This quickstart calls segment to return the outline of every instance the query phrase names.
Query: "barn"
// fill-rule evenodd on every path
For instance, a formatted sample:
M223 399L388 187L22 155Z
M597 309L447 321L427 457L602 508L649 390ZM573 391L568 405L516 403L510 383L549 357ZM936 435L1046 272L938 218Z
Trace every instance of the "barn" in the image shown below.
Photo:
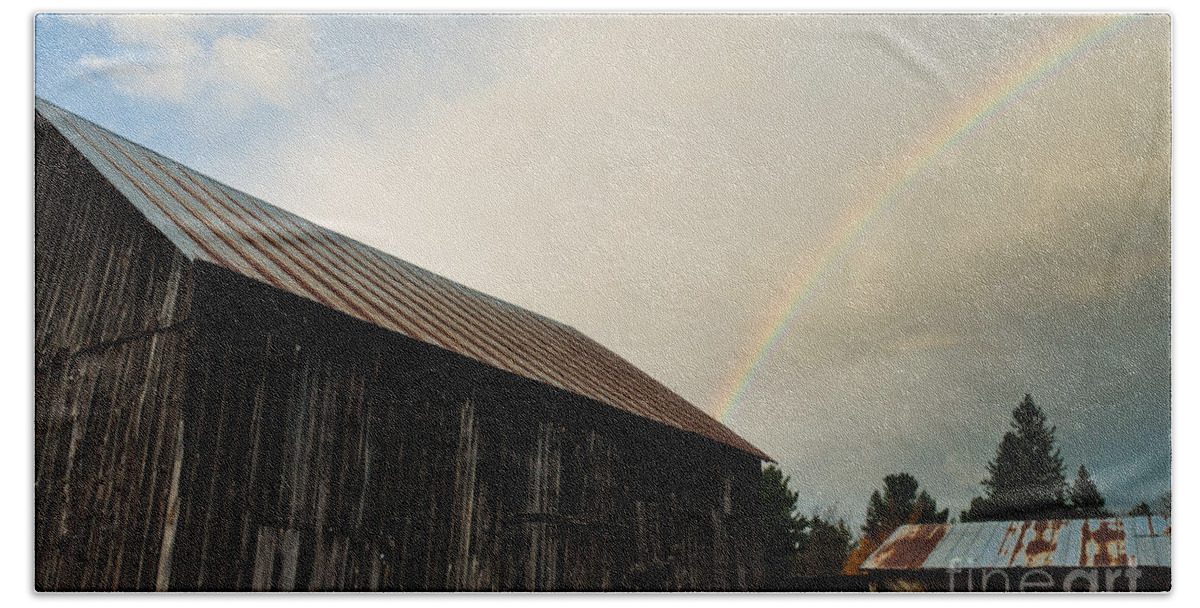
M465 287L226 186L39 98L35 102L35 582L38 590L744 590L761 585L760 466L768 456L651 377L569 326Z

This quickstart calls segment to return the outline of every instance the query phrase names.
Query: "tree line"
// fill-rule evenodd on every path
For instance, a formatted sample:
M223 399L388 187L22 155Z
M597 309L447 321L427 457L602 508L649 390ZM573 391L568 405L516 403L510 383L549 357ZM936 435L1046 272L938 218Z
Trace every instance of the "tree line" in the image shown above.
M789 488L790 480L779 468L769 464L762 472L763 528L765 544L765 580L779 585L796 576L823 576L860 573L859 567L900 525L950 522L949 508L939 510L936 500L907 472L884 476L882 491L876 489L870 497L864 522L856 539L841 518L834 523L831 511L803 516L797 510L799 493ZM1113 516L1086 467L1080 464L1073 482L1067 484L1063 460L1055 442L1056 427L1048 423L1044 413L1027 393L1012 413L1011 428L1003 434L994 458L986 465L987 477L981 481L985 495L975 497L957 519L964 522L1057 519L1105 518ZM1143 501L1127 514L1132 515L1159 514L1170 517L1170 492L1157 499L1153 506Z

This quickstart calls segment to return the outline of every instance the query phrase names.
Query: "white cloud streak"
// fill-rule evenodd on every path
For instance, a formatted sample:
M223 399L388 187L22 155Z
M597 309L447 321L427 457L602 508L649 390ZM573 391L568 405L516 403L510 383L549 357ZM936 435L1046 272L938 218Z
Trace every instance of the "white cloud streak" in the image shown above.
M313 49L311 28L307 18L292 16L271 17L251 35L222 32L232 23L230 19L212 16L160 14L156 15L120 15L84 18L109 31L114 41L124 49L118 54L107 56L87 55L80 59L79 66L88 72L105 76L119 89L130 95L193 105L217 102L227 111L237 112L254 103L263 103L282 108L290 108L294 101L308 93L314 78L323 68Z

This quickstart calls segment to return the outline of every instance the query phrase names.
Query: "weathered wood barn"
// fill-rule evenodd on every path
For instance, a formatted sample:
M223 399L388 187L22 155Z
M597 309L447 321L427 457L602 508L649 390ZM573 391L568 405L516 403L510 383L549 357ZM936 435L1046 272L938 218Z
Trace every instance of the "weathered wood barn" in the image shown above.
M35 108L36 587L41 590L263 590L753 589L760 584L759 477L764 453L623 359L569 327L460 285L239 192L40 99Z

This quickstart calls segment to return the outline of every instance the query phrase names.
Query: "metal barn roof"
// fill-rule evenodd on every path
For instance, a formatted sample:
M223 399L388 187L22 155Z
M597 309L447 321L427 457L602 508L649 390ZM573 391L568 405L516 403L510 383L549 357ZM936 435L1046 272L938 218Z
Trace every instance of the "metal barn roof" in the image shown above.
M572 328L464 286L313 223L221 183L132 142L39 98L34 101L36 110L68 139L149 221L191 259L212 263L365 321L519 375L580 395L663 424L701 435L770 461L766 454L627 361Z
M973 522L969 523L905 525L897 529L860 567L865 570L918 570L960 568L1046 567L1171 566L1171 522L1160 517L1132 517L1107 519Z

